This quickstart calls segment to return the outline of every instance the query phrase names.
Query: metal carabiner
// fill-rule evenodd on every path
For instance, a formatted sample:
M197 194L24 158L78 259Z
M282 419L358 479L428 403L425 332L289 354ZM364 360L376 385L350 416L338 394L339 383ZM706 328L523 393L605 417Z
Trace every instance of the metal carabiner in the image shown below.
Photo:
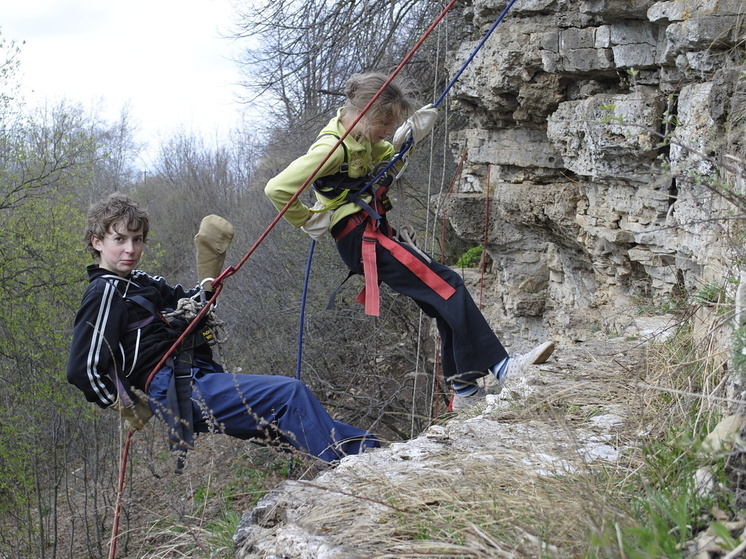
M205 283L210 282L214 282L215 278L208 277L204 279L200 282L198 286L200 291L191 298L196 300L199 296L199 301L203 306L207 302L206 293L204 287ZM212 305L214 309L217 305L217 301Z

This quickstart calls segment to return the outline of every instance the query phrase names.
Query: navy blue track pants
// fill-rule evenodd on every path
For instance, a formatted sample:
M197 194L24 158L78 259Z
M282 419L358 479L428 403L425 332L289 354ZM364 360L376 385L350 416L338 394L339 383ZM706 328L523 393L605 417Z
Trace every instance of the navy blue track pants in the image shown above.
M333 419L304 383L293 378L283 376L235 374L198 368L193 370L192 399L195 432L218 432L242 439L274 440L291 445L300 451L326 462L333 462L347 455L362 453L363 449L378 447L380 443L375 436L363 430ZM167 407L167 393L173 371L167 365L157 373L151 382L148 393L153 410L159 418Z

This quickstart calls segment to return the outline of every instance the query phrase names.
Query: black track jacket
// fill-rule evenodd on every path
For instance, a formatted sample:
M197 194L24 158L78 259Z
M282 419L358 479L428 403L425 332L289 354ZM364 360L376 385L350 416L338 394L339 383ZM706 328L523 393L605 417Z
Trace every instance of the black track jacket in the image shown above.
M179 299L195 295L199 289L186 290L180 286L169 286L161 276L151 276L137 269L125 278L93 265L88 268L89 284L75 319L73 337L67 367L67 380L83 391L87 400L106 408L117 400L117 391L110 375L115 370L133 386L142 390L152 370L173 344L181 332L159 316L155 316L147 307L161 311L176 308Z

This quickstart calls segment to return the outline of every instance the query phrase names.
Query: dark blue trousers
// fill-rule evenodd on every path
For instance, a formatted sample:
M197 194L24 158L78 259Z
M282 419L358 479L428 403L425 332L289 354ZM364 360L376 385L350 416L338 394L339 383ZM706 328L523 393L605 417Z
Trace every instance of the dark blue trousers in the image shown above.
M333 419L304 383L293 378L282 376L235 374L197 367L193 369L192 400L195 432L218 432L242 439L273 440L290 445L325 462L333 462L347 455L362 453L364 449L377 447L381 444L375 436L363 430ZM167 394L173 371L167 365L157 373L151 382L148 393L151 407L156 415L168 423L164 414L168 414Z
M376 243L376 261L379 279L397 292L411 298L429 316L435 319L441 339L442 372L446 382L457 379L473 381L485 375L487 370L509 355L489 325L468 291L460 275L432 259L427 266L457 290L450 298L445 299L435 292L407 267L396 259L388 250ZM363 275L362 256L362 246L365 221L337 241L337 250L350 271ZM401 245L425 263L424 258L407 244Z

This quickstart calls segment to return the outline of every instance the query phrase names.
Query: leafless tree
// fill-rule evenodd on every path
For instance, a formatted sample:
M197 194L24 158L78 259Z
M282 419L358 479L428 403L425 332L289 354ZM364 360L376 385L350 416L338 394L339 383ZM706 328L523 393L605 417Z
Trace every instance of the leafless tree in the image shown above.
M246 50L240 62L246 74L246 102L256 105L267 122L269 128L314 131L340 102L344 82L352 73L376 69L380 70L393 69L442 7L440 3L429 0L407 0L399 2L382 2L374 0L314 1L281 0L276 1L246 2L240 13L236 37L248 39L253 46Z

